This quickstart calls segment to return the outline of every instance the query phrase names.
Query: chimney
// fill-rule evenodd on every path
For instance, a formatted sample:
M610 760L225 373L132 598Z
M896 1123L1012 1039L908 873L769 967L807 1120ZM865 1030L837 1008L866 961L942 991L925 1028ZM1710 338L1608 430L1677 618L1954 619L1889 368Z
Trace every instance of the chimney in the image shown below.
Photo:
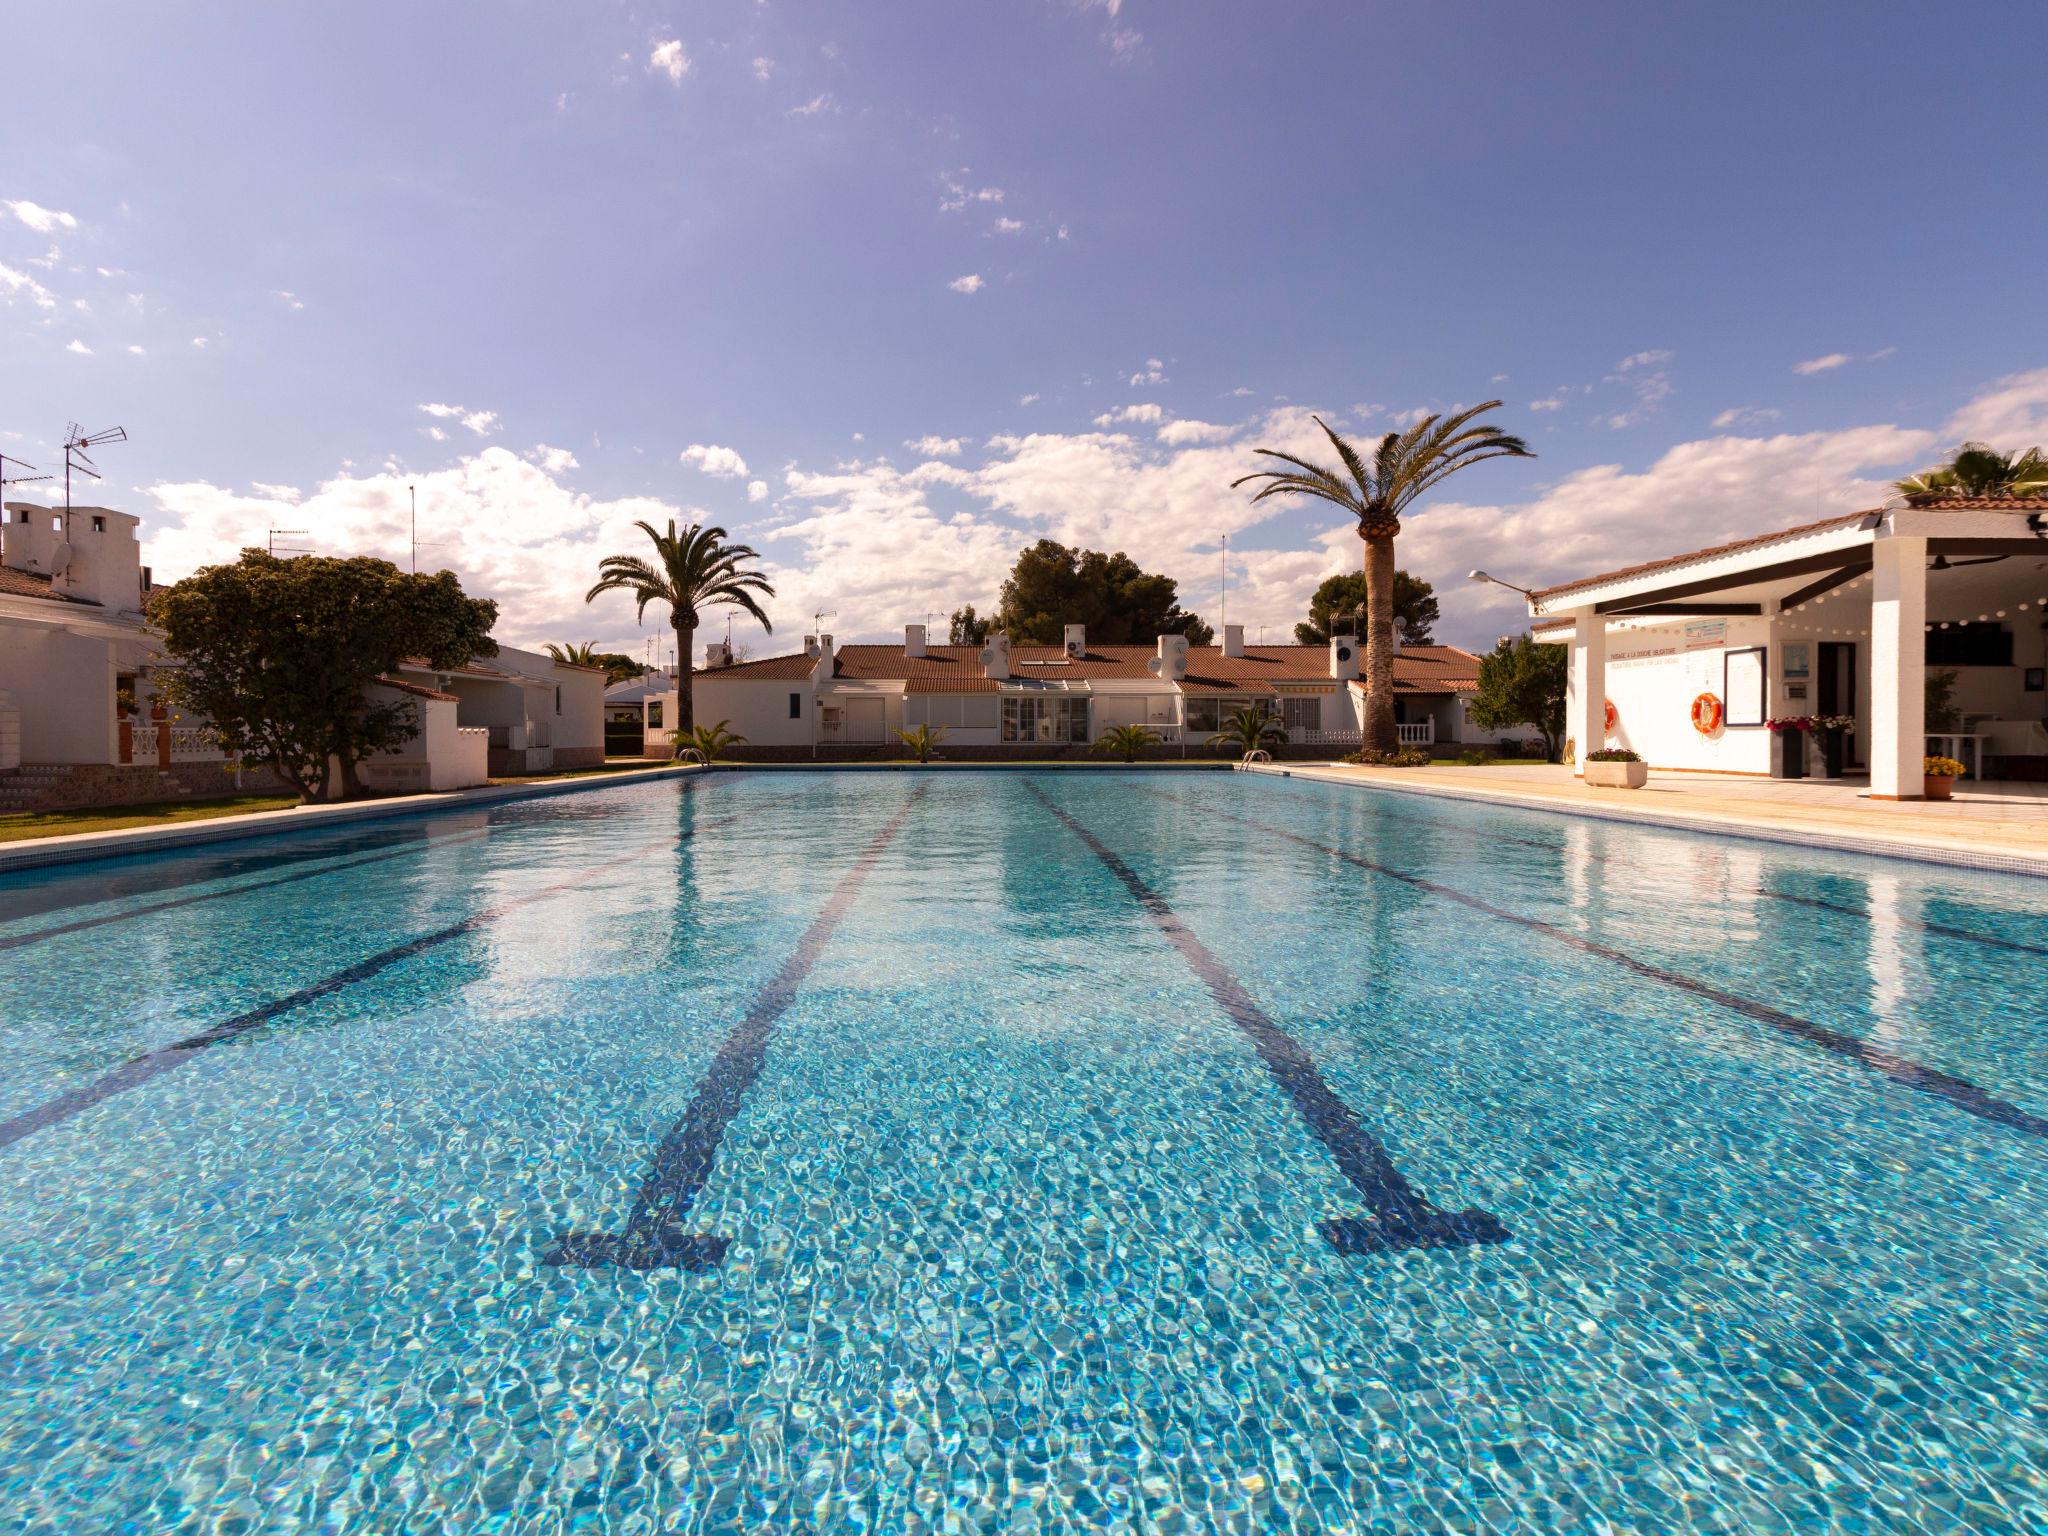
M71 509L68 554L61 558L62 542L52 554L53 590L101 604L111 610L133 610L141 606L141 568L137 536L138 518L103 507L75 507Z
M986 677L993 680L1006 680L1010 676L1009 663L1009 637L1004 631L988 635L979 657Z
M721 641L708 642L705 649L704 671L712 671L729 667L732 663L731 648L729 642Z
M1147 663L1147 669L1153 675L1170 682L1177 682L1186 676L1189 645L1184 635L1165 634L1157 637L1157 653L1154 659Z
M815 657L818 653L818 638L816 634L805 634L803 638L804 655Z
M1084 657L1087 653L1087 648L1084 624L1065 624L1063 640L1065 655L1071 659Z
M1240 624L1224 624L1223 631L1222 654L1226 657L1241 658L1245 655L1244 642L1244 626Z
M835 666L833 638L828 632L816 636L816 661L812 676L814 682L828 681L835 675Z
M4 542L0 542L0 559L8 569L49 574L51 555L56 539L53 529L54 520L62 515L42 505L16 502L7 504L5 511Z
M1329 643L1330 675L1333 679L1346 680L1355 679L1362 675L1362 654L1356 636L1348 634L1340 634L1332 637Z
M904 647L906 657L911 659L924 658L927 654L927 633L925 624L906 624Z

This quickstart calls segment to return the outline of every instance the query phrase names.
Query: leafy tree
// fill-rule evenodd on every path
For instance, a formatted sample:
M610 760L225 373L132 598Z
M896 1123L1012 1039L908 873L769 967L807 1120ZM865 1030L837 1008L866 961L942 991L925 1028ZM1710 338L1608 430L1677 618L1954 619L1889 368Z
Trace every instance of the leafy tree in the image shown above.
M949 643L958 646L969 645L978 646L985 643L992 621L978 617L975 608L970 604L952 612L950 617L949 632Z
M1402 513L1417 499L1461 469L1498 456L1533 456L1522 439L1473 420L1503 403L1495 399L1444 417L1426 415L1402 432L1385 434L1369 462L1350 443L1315 417L1341 462L1341 472L1289 454L1261 447L1256 452L1293 468L1255 472L1232 482L1233 487L1261 481L1254 503L1273 496L1302 496L1336 505L1354 516L1364 547L1367 603L1364 745L1388 753L1399 748L1393 704L1392 654L1394 547Z
M639 662L622 653L600 652L590 642L562 645L550 642L543 647L553 660L564 664L603 669L610 685L642 676L644 669Z
M945 736L945 728L922 724L913 729L896 731L899 739L919 763L926 763Z
M1210 644L1214 632L1197 616L1178 607L1176 582L1172 578L1144 572L1128 555L1072 548L1045 538L1021 552L1001 590L999 608L991 627L1007 632L1014 644L1060 644L1065 624L1085 624L1090 644L1145 644L1164 634L1184 634L1192 645Z
M489 633L498 612L494 602L466 597L452 573L407 574L382 559L308 556L281 559L259 549L247 549L234 564L210 566L151 596L147 611L176 667L162 689L175 705L207 720L224 747L241 759L271 767L309 802L330 798L332 766L338 764L341 797L362 794L358 765L364 757L401 746L419 731L414 701L376 702L370 696L371 685L412 657L444 670L498 651Z
M2048 457L2039 446L2014 454L2001 453L1980 442L1966 442L1948 463L1895 482L1895 488L1912 503L1926 503L1953 497L1986 498L2048 496Z
M1249 757L1253 752L1286 743L1287 732L1277 719L1255 705L1238 710L1226 719L1221 730L1210 739L1210 746L1236 748L1242 757Z
M1502 637L1490 653L1481 659L1477 692L1468 703L1467 718L1484 730L1504 730L1532 724L1542 735L1546 760L1555 761L1564 730L1568 665L1565 646L1534 642L1528 633L1515 637Z
M772 633L772 625L753 594L774 595L774 587L757 571L747 567L760 556L749 546L727 543L725 529L691 524L679 535L672 519L665 535L643 520L635 524L653 544L654 559L615 553L600 561L600 577L586 595L586 603L613 589L630 592L637 600L640 617L651 602L668 603L677 646L677 728L687 731L694 726L693 661L694 637L703 608L722 605L741 608Z
M1361 572L1337 574L1324 580L1312 595L1308 622L1295 625L1296 640L1303 645L1326 645L1334 634L1363 635L1366 605L1365 575ZM1433 626L1440 616L1432 585L1398 568L1394 574L1393 614L1400 644L1411 646L1430 645Z
M1126 763L1134 763L1143 752L1156 743L1157 737L1148 727L1134 723L1106 729L1093 745L1094 751L1121 756Z
M700 753L707 763L715 761L731 748L747 744L745 737L728 729L729 721L720 721L713 725L699 725L673 731L669 734L678 754L693 749Z

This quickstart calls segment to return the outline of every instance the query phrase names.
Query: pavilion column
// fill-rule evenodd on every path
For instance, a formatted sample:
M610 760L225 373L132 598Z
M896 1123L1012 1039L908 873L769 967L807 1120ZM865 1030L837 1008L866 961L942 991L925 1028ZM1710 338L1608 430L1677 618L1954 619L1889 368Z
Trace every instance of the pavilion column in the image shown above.
M1605 705L1605 671L1607 642L1605 617L1588 607L1574 611L1575 628L1571 645L1570 668L1571 687L1565 734L1576 744L1576 771L1582 778L1587 754L1606 745Z
M1891 537L1874 541L1869 759L1873 800L1916 800L1925 797L1922 763L1925 753L1924 702L1927 540L1923 537Z

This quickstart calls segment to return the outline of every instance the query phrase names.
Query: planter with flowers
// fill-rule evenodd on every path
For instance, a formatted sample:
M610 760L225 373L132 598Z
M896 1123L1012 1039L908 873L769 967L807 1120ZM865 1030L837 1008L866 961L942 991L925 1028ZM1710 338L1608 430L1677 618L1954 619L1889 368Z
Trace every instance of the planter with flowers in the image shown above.
M1847 762L1846 739L1856 726L1855 717L1847 715L1819 715L1810 717L1809 730L1819 738L1821 748L1823 777L1840 778L1845 774Z
M1923 761L1924 787L1925 799L1946 801L1951 799L1955 780L1965 772L1964 764L1955 759L1938 756L1926 756Z
M1604 748L1586 754L1584 762L1584 780L1589 786L1627 788L1631 789L1643 787L1647 780L1647 763L1634 751L1623 748Z
M1780 743L1779 771L1777 776L1788 779L1801 779L1808 776L1807 766L1806 735L1815 728L1816 716L1800 716L1766 719L1765 726Z

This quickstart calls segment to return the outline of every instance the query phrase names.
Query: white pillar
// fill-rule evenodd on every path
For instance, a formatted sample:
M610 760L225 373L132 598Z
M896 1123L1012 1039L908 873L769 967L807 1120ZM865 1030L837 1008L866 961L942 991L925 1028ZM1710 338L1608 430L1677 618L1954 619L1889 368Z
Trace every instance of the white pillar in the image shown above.
M1925 754L1924 700L1927 540L1923 537L1891 537L1874 541L1869 759L1873 800L1921 799L1924 795L1922 760Z
M1570 698L1565 731L1575 744L1577 774L1582 777L1587 753L1606 746L1605 704L1606 619L1589 607L1574 612L1575 627L1570 656Z

